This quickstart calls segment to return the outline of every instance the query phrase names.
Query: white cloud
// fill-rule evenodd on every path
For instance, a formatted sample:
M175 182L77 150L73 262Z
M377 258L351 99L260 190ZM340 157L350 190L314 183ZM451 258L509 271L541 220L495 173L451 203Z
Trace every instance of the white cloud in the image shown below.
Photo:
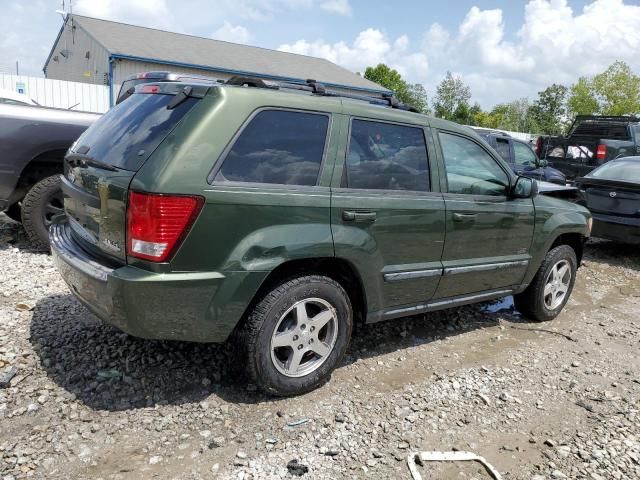
M32 2L22 2L3 6L3 10L0 16L0 56L0 72L14 74L16 70L15 62L19 60L19 69L21 74L32 75L42 75L42 67L62 23L61 17L53 13L53 9L44 1L40 0Z
M333 43L303 39L278 47L282 50L323 57L354 71L362 71L368 66L383 62L397 69L409 82L422 82L431 94L447 70L458 72L471 87L475 98L486 107L525 96L533 97L541 90L553 83L573 84L579 76L596 74L616 60L627 61L636 72L640 70L640 6L627 3L623 0L594 0L577 13L570 7L567 0L529 0L525 6L523 23L515 29L518 33L508 38L502 10L471 7L456 29L449 31L437 22L428 27L419 45L412 45L408 36L402 35L392 41L379 29L369 28L360 32L351 43L345 40Z
M350 5L349 0L326 0L320 4L320 8L328 12L335 13L346 16L350 16L352 14L352 10Z
M212 38L229 42L246 44L251 40L251 35L247 28L240 25L233 25L226 20L223 25L212 34Z
M407 36L403 35L392 41L381 30L369 28L359 33L351 45L343 41L331 44L320 40L309 42L305 40L300 40L292 44L282 44L278 50L324 58L351 70L363 72L367 66L374 66L380 63L385 63L397 69L401 74L416 77L424 77L428 68L427 56L423 52L405 53L409 48L409 40Z
M466 58L474 58L479 60L482 65L500 73L507 72L518 72L518 74L526 74L532 71L535 66L535 60L525 53L521 46L504 40L504 24L502 16L502 10L496 9L483 11L474 5L469 11L459 28L459 33L457 41L459 51L464 53Z

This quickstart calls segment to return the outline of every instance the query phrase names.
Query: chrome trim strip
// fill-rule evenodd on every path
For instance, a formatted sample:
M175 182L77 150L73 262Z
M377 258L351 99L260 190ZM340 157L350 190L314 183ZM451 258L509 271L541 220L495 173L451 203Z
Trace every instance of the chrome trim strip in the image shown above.
M385 282L394 282L404 280L420 278L426 278L431 277L438 276L442 275L443 269L430 269L410 271L398 272L390 273L386 273L383 275Z
M449 275L474 272L480 272L500 270L515 267L526 266L530 263L527 259L522 261L516 261L486 264L466 266L456 267L449 267L444 269L443 275Z
M419 304L412 306L384 312L383 316L386 317L391 316L395 316L399 314L406 314L408 315L412 313L417 313L425 311L429 309L429 304Z
M501 290L496 290L479 294L466 296L464 297L459 297L451 299L447 299L435 302L428 303L428 308L435 308L447 305L454 305L458 303L473 301L471 302L479 301L485 298L504 295L504 296L509 295L514 291L511 289L505 289Z
M418 304L408 307L387 311L382 314L384 318L415 314L439 309L443 307L452 307L459 304L472 303L488 299L510 295L513 293L514 289L500 289L467 296L457 297L444 299L437 301L424 304Z
M68 224L52 224L49 230L52 254L67 264L86 275L92 278L105 283L108 281L108 276L115 270L93 260L78 247L73 242L70 236Z

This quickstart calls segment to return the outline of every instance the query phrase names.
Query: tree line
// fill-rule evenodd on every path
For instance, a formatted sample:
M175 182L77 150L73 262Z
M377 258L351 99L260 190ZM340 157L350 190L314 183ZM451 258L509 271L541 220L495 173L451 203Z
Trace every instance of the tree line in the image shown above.
M394 91L397 98L402 102L413 106L423 113L463 124L488 128L539 134L556 135L563 134L578 114L619 115L640 115L640 79L625 62L616 61L604 71L591 77L580 77L577 82L569 87L554 83L540 92L534 100L523 98L498 104L488 111L483 110L477 102L472 103L471 89L458 77L449 72L436 88L434 97L429 103L424 85L407 83L396 70L384 64L366 68L364 77Z

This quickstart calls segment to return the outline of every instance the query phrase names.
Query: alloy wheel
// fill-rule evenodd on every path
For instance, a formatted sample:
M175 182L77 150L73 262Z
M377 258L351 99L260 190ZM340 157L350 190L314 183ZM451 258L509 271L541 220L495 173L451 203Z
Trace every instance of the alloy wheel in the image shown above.
M572 276L570 263L566 260L561 260L554 265L549 272L545 281L545 285L543 293L545 306L550 310L554 310L562 304L568 292Z
M274 366L279 372L288 377L301 377L309 374L316 370L328 359L334 348L338 335L338 319L336 310L328 301L318 298L308 298L297 302L282 315L277 323L271 338L271 358Z

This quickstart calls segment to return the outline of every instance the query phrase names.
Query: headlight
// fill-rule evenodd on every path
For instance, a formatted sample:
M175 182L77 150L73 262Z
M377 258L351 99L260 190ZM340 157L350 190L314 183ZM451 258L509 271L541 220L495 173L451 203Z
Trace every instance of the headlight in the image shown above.
M591 234L593 222L593 218L591 217L590 216L587 222L587 236L590 236Z

